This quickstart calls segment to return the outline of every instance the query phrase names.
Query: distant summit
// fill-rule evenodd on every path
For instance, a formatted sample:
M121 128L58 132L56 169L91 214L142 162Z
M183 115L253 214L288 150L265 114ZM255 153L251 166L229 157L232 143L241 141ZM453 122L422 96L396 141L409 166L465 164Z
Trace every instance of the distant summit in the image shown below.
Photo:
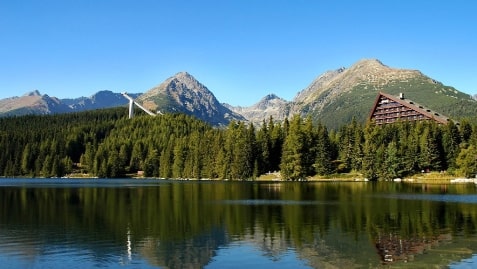
M218 101L211 91L187 72L181 72L169 78L159 85L153 88L137 98L137 101L143 104L143 106L152 111L157 111L173 113L176 112L188 114L215 125L226 125L232 120L246 120L243 116L235 113L220 103Z
M34 91L29 92L23 95L24 96L41 96L41 94L38 90L34 90Z
M238 106L234 107L234 106L227 105L230 109L239 114L243 115L247 120L259 125L265 120L267 120L271 117L274 119L283 119L284 117L283 112L288 102L274 94L269 94L264 97L257 103L249 107L242 107Z
M0 115L6 116L15 115L41 114L64 113L69 111L69 107L63 104L62 104L60 100L54 97L50 97L47 95L43 95L37 90L27 93L20 97L13 97L0 100Z
M63 99L62 101L68 104L72 110L77 111L81 111L97 109L109 108L121 106L128 104L128 100L123 97L120 93L115 93L111 91L104 90L96 93L89 97L82 97L74 99ZM141 94L135 93L131 93L130 96L134 98L138 97Z
M76 112L97 109L101 109L125 105L129 102L120 94L109 91L101 91L90 97L81 97L73 99L59 99L55 97L51 97L45 94L43 95L37 90L28 92L20 97L13 97L0 100L0 116L16 116L33 114L34 115L43 115L63 113ZM134 97L136 97L140 94L129 94Z

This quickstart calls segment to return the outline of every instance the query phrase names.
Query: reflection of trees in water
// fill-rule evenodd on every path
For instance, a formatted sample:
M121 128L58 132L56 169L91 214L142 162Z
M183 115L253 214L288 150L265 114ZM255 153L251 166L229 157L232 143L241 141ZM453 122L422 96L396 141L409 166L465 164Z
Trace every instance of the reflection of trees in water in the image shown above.
M220 229L213 229L206 234L195 236L189 239L173 241L162 241L158 238L150 237L142 239L138 244L136 251L142 255L151 265L160 266L167 268L202 268L211 261L219 247L228 243L226 237L225 231Z
M477 220L477 211L474 204L433 202L423 199L408 200L385 197L389 193L431 193L443 194L453 191L457 193L472 193L469 189L425 188L401 184L357 183L340 184L332 183L281 183L277 184L243 183L193 183L165 183L159 186L139 186L116 188L0 188L0 222L14 227L29 222L29 227L36 227L40 232L43 227L52 227L59 231L66 230L85 240L76 243L102 256L106 250L88 242L93 233L96 240L108 240L125 247L130 235L133 254L139 253L152 264L174 268L201 267L209 263L220 248L241 241L253 244L272 260L277 260L291 249L301 258L314 267L325 267L332 265L350 269L352 264L366 265L383 261L411 261L423 250L442 247L443 242L462 240L454 234L470 236L475 235ZM469 249L477 249L477 243L471 243ZM42 239L46 243L52 239ZM255 204L249 201L262 201Z

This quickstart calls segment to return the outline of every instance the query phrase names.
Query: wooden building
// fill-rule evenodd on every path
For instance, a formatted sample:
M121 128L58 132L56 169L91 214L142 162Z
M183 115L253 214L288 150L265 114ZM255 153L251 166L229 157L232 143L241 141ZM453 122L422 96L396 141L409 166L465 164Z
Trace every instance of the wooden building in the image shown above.
M368 119L378 125L389 124L400 121L416 121L433 120L441 124L447 124L450 119L438 113L424 107L410 100L406 99L402 93L397 97L381 92L377 96Z

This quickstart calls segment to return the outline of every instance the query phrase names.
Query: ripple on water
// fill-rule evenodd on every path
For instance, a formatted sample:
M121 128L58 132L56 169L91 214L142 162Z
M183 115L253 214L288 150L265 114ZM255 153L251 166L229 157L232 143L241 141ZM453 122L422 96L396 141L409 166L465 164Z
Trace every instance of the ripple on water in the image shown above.
M388 195L377 195L377 196L385 198L393 199L414 200L432 201L439 202L449 202L462 203L477 204L477 195L471 194L473 195L465 194L390 194Z
M27 230L11 229L0 229L0 268L70 268L82 268L113 267L118 266L126 260L127 262L127 248L110 240L98 239L96 235L92 234L85 236L78 237L67 231L50 230L46 231L43 230L36 233L32 233ZM9 267L1 266L3 264Z

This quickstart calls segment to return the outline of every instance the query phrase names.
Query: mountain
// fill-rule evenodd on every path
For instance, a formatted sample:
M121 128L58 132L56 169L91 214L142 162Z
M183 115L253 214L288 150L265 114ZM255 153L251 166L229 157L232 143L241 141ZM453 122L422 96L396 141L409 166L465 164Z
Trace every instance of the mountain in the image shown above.
M114 93L110 91L100 91L90 97L81 97L73 99L59 99L55 97L51 97L45 94L42 95L37 89L20 97L13 97L0 100L0 116L26 115L31 114L41 115L63 113L76 112L88 110L108 108L126 105L129 101L119 93ZM140 95L138 94L128 94L134 98Z
M42 115L46 114L61 113L69 112L70 108L64 104L57 98L46 95L42 95L38 90L36 90L19 97L13 97L0 100L0 115L5 116L17 115L38 114Z
M83 111L88 110L108 108L122 106L128 104L128 100L119 93L115 93L111 91L103 90L105 91L100 91L96 93L90 97L83 97L72 99L61 99L61 101L69 106L72 110L77 111ZM129 93L128 95L132 97L132 98L136 98L142 94L139 93Z
M179 112L191 115L217 126L226 125L232 120L244 121L244 117L232 111L220 103L218 101L211 91L207 90L209 89L199 82L192 76L186 72L181 72L169 78L159 85L151 89L137 98L136 101L142 104L146 108L152 111L170 112Z
M477 113L477 101L467 94L461 92L450 86L446 86L439 82L426 76L419 71L413 70L391 68L374 59L365 59L357 62L349 68L340 68L334 71L327 72L319 76L306 88L297 94L293 100L284 109L284 115L290 117L295 114L299 114L303 116L311 115L315 121L319 121L331 128L337 128L344 124L349 122L354 118L360 122L365 122L376 97L379 91L398 96L401 92L409 99L414 101L442 114L458 120L464 117L475 117Z
M286 100L279 97L274 94L269 94L264 97L257 103L249 107L233 106L227 104L223 104L236 113L241 115L245 117L249 121L259 125L265 120L268 120L271 116L274 119L284 119L283 111L286 106L288 102Z

